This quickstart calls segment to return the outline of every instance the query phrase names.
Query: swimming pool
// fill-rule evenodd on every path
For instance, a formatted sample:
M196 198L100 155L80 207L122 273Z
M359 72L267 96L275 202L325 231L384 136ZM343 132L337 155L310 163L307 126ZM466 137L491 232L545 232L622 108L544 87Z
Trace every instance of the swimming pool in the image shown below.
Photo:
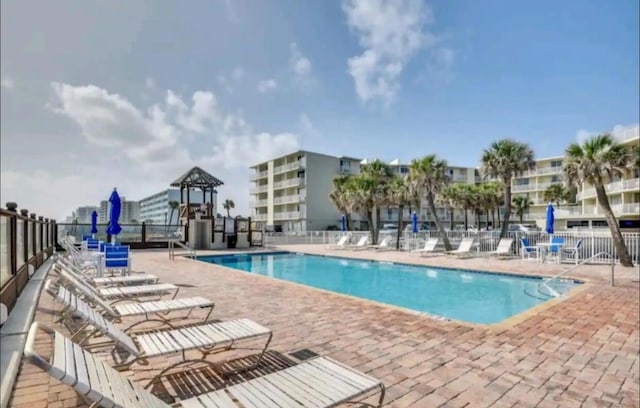
M487 324L497 323L551 299L538 290L539 278L402 264L283 252L274 253L198 256L199 260L262 275L410 309L442 317L474 323ZM563 281L561 288L553 287L557 290L567 291L580 283L572 281Z

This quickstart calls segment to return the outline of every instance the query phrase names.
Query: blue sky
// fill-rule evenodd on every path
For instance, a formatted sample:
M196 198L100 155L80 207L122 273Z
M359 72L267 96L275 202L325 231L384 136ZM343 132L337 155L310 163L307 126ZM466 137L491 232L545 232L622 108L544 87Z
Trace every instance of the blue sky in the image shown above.
M360 157L409 160L422 154L437 153L454 165L476 166L483 148L496 139L510 137L530 143L539 158L558 154L581 133L604 131L638 123L638 2L581 0L545 1L361 1L227 0L176 2L164 1L90 2L70 1L53 6L31 1L2 1L2 196L16 196L36 207L57 191L79 183L78 169L105 181L71 199L59 194L59 213L104 197L113 183L105 169L115 160L126 195L135 199L163 188L191 165L200 164L228 183L220 193L248 203L248 165L295 148ZM42 197L20 193L19 179L44 174ZM51 156L34 166L25 164L27 145ZM199 111L191 99L197 91L202 98ZM41 13L31 13L37 3Z

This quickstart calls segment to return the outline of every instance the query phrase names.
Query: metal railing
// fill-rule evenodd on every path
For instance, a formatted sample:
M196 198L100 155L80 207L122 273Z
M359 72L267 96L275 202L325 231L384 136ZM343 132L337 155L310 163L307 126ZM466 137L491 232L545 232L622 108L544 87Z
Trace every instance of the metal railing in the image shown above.
M184 256L193 258L197 257L196 250L188 246L177 240L169 240L169 259L174 261L176 254L176 246L182 249L187 252Z
M610 280L612 288L614 285L615 261L614 255L608 252L600 252L596 254L565 270L550 278L541 282L538 286L543 286L547 288L551 294L555 297L559 297L562 295L549 286L551 282L556 281L560 278L573 271L583 266L590 261L601 257L606 255L610 258L611 272L611 276Z

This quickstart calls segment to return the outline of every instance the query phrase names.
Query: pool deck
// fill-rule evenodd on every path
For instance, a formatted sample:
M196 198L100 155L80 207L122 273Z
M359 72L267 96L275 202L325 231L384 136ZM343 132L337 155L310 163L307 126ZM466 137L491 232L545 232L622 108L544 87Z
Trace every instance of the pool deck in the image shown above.
M395 307L320 290L184 258L169 261L166 250L133 252L134 270L156 274L162 281L181 285L179 296L204 296L215 301L214 317L221 320L246 317L272 329L274 335L264 367L248 375L256 375L299 362L290 353L303 349L332 357L382 380L387 388L386 407L637 407L640 401L639 320L639 301L638 268L616 267L616 287L609 286L610 269L607 265L582 267L570 275L588 282L562 301L552 301L501 324L488 326L441 320ZM539 264L517 260L496 260L484 258L458 259L440 256L424 257L395 252L328 250L320 245L296 245L272 249L468 269L551 276L565 269L569 265ZM70 387L53 379L31 364L23 361L10 406L24 408L85 406ZM219 388L225 380L211 372L193 378L187 373L174 375L153 391L162 393L166 389L182 398ZM143 383L174 359L157 358L148 366L135 367L123 373ZM50 326L60 307L46 293L41 293L35 319ZM245 356L247 351L233 351L214 357L219 360ZM50 349L52 343L45 337L38 337L38 351Z

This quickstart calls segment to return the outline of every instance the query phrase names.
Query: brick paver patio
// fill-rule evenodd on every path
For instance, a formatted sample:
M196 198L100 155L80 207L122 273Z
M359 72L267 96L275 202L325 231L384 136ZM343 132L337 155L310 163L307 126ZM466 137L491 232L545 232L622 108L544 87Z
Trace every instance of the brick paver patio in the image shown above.
M232 376L228 381L235 381L299 362L289 353L303 349L330 356L382 380L387 387L386 406L393 407L582 407L637 407L639 403L639 294L637 269L617 268L617 287L608 286L609 269L605 266L588 266L572 275L590 279L591 283L578 290L568 299L540 308L509 323L495 326L483 326L438 320L401 309L186 259L169 260L166 251L146 251L133 254L134 270L156 274L162 281L182 285L179 296L201 295L216 301L215 317L222 320L245 316L274 330L274 336L265 367L247 375ZM23 362L11 405L23 408L84 406L71 388L51 378L30 364ZM455 260L441 257L420 258L404 253L388 253L332 251L341 256L354 256L477 269L553 275L567 266L530 264L519 261ZM194 370L172 375L154 388L154 392L185 397L219 387L226 381L210 371L204 371L206 380L196 384L190 376ZM157 357L147 366L138 366L123 373L144 383L167 364L167 359ZM35 319L50 325L60 307L43 292ZM52 346L46 337L40 337L37 350L45 354ZM296 246L295 251L330 252L319 246ZM246 350L217 355L222 360L246 354Z

